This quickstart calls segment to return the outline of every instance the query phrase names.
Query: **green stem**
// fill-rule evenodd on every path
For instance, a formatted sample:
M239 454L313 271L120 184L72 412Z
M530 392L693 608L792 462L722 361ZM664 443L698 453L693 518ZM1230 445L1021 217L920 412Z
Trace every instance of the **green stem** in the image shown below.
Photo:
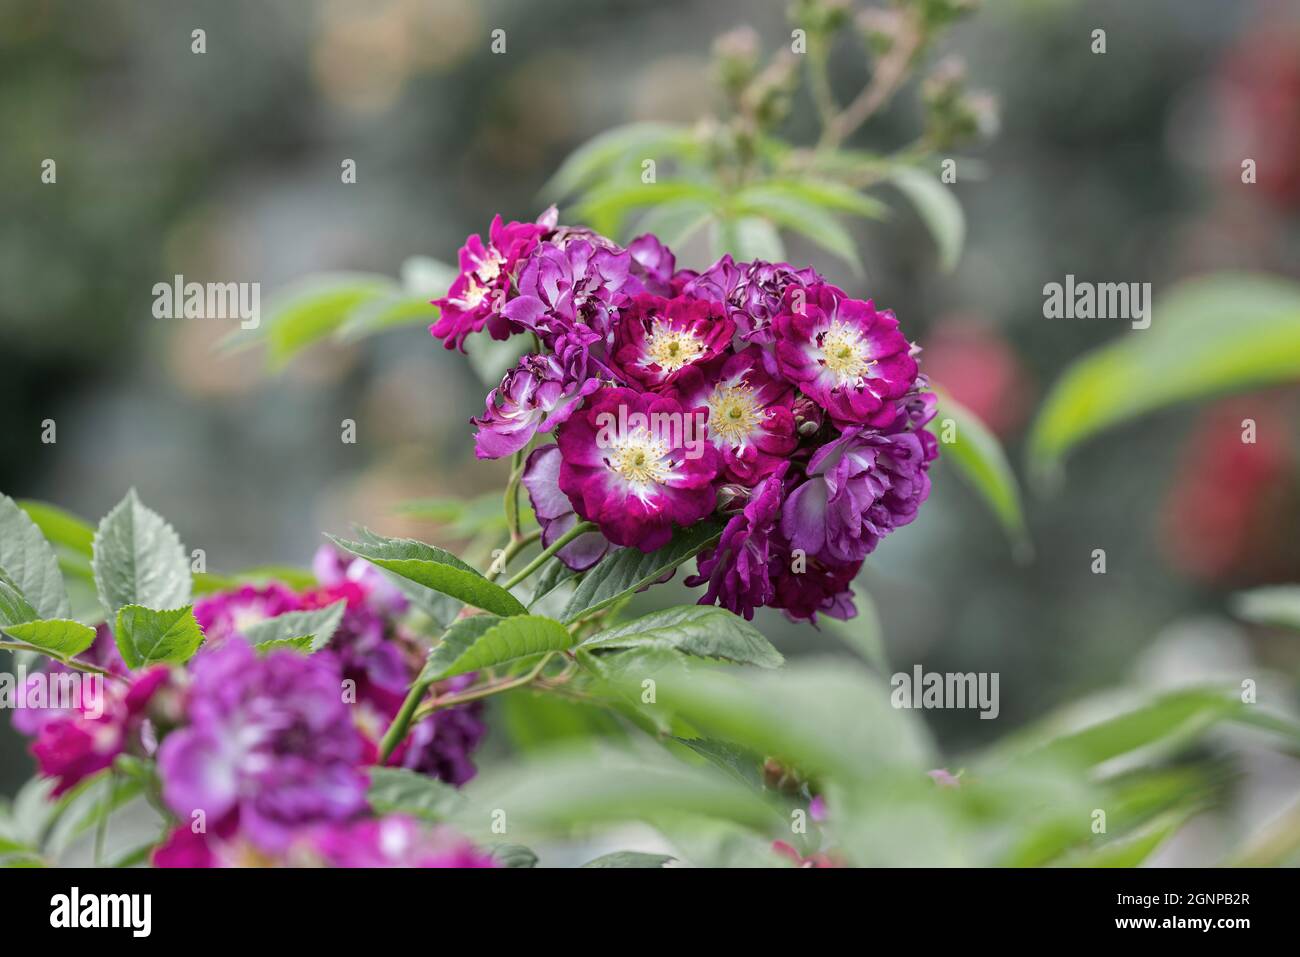
M64 658L34 646L18 642L0 641L0 650L33 652L49 658L75 670L82 672L125 682L130 682L127 678L91 664L79 661L73 658Z
M545 549L526 566L504 583L503 587L508 590L527 578L567 544L579 536L588 532L596 530L598 526L594 523L588 522L580 522Z
M379 765L385 765L395 749L404 739L417 709L427 689L432 682L417 679L410 689L399 711L381 741Z
M460 693L438 698L415 714L414 719L417 722L439 710L461 704L478 700L531 683L538 677L555 652L550 652L545 655L531 671L522 676L493 684L486 685Z
M537 529L509 542L501 553L498 558L493 561L486 576L490 580L495 580L505 569L513 558L521 551L539 539L541 535L541 529Z
M524 450L520 449L514 453L511 460L511 475L505 493L504 507L512 542L520 538L521 526L518 495L524 467Z

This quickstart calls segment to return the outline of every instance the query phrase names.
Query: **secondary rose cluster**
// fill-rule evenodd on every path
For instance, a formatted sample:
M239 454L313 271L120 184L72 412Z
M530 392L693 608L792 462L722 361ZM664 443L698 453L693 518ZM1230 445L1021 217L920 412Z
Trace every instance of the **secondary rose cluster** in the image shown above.
M893 313L849 296L812 269L761 261L737 262L727 255L702 272L677 268L674 254L653 235L640 236L625 248L588 229L558 226L553 208L534 223L493 221L486 240L472 235L460 252L459 273L440 306L431 334L463 352L467 337L484 330L496 340L527 334L536 344L487 396L485 413L474 421L476 454L488 459L529 451L523 479L549 546L583 520L598 527L566 543L558 556L575 571L589 569L615 545L653 551L669 543L674 529L717 517L723 524L720 540L698 556L698 573L686 582L708 586L701 603L716 603L748 618L759 607L779 608L795 620L854 615L850 586L864 559L889 532L912 521L929 491L928 468L939 450L926 424L935 414L935 400L917 366L918 349L904 336ZM533 443L543 433L554 441Z
M362 560L346 560L328 546L315 556L316 586L295 590L283 584L250 585L206 596L193 609L207 640L185 670L160 665L134 674L124 664L107 625L100 625L95 642L81 660L106 671L102 708L85 699L65 707L31 708L15 712L15 727L32 738L31 749L42 775L55 780L54 795L65 793L126 755L155 759L162 800L177 823L152 856L154 865L194 867L286 864L353 867L404 866L448 867L493 866L491 858L445 827L431 830L406 815L375 815L369 801L371 769L381 763L379 743L423 663L423 649L401 624L407 600L377 569ZM446 708L418 722L385 763L460 787L476 773L470 756L485 734L480 701ZM288 648L254 647L244 633L257 623L285 614L323 609L342 602L342 617L327 647L310 655ZM438 690L455 691L474 680L471 674L450 680Z

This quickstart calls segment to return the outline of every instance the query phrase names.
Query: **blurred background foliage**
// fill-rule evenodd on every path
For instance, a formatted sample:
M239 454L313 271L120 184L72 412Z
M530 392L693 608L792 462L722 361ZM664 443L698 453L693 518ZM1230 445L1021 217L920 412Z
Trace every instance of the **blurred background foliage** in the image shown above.
M217 570L306 561L324 531L356 524L463 548L478 532L453 501L505 483L505 466L473 460L467 422L485 393L473 367L429 338L418 321L360 341L346 329L267 376L263 352L218 350L232 323L152 319L152 284L171 280L261 282L264 307L311 275L370 273L388 316L409 320L467 233L484 230L493 213L524 220L559 200L566 220L630 230L646 210L618 207L563 160L610 128L695 130L702 115L734 116L713 50L744 58L744 23L766 52L790 47L786 3L749 0L636 0L102 3L8 0L0 6L0 422L0 489L98 517L133 484ZM945 54L961 55L970 86L996 93L997 136L956 152L965 241L957 257L905 180L871 191L891 212L865 205L814 229L780 233L790 261L813 263L848 291L892 308L925 349L922 369L1003 442L1027 486L1023 504L1034 560L1018 561L995 517L943 462L921 519L877 550L859 582L877 608L844 628L793 627L774 614L757 622L789 658L846 653L842 637L902 670L1000 672L1002 709L997 722L956 710L925 715L940 754L986 745L1074 700L1093 717L1189 681L1254 679L1275 709L1293 712L1300 651L1273 614L1234 615L1235 592L1300 575L1300 434L1289 330L1300 260L1300 15L1286 2L989 0L922 60L921 76L843 143L870 167L870 155L937 156L926 141ZM1300 763L1273 747L1210 737L1197 754L1214 769L1215 805L1161 852L1169 862L1214 860L1296 800ZM1248 320L1282 331L1271 389L1129 417L1152 391L1179 397L1161 357L1210 335L1209 365ZM1079 279L1151 282L1158 296L1153 329L1137 334L1119 322L1043 319L1043 284ZM1197 334L1160 344L1163 293L1186 278L1230 269L1272 274L1272 292L1215 286L1215 310L1181 288ZM824 50L830 89L844 103L864 85L870 66L856 25ZM512 695L495 707L491 753L526 745L541 719ZM1083 375L1083 396L1107 395L1116 427L1096 436L1069 419L1069 388ZM799 91L772 132L804 146L818 138L817 98ZM737 235L704 223L678 247L679 264L700 268ZM11 792L31 768L6 726L0 734L0 792ZM1078 359L1113 341L1149 352L1116 360ZM646 607L692 600L673 585L640 600ZM658 178L689 178L690 150ZM1241 157L1258 161L1258 183L1241 183ZM58 185L40 183L40 162L57 160ZM343 418L357 421L358 443L338 441ZM1256 445L1240 442L1245 417L1259 423ZM192 29L207 31L207 53L190 53ZM490 52L491 30L506 30L507 54ZM342 160L356 160L357 183L340 183ZM41 443L41 420L57 422L57 443ZM1091 53L1091 32L1106 29L1107 53ZM1106 575L1091 573L1095 548L1106 549ZM748 231L746 240L771 244L771 230ZM1041 401L1062 382L1032 430Z

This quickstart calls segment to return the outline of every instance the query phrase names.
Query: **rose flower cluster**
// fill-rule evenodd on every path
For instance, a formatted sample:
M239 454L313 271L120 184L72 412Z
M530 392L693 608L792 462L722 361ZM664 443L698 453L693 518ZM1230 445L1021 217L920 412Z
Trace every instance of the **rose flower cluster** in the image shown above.
M156 758L162 801L179 823L152 857L156 866L316 865L321 866L493 866L491 858L448 829L430 830L402 815L374 816L368 803L369 769L380 761L379 742L421 667L424 650L398 622L408 606L402 593L368 562L344 558L326 546L313 561L318 586L299 591L274 582L210 595L195 603L194 614L205 634L205 644L184 671L161 665L132 674L121 659L108 626L101 624L94 644L82 658L107 672L102 698L65 708L24 709L14 724L33 739L31 749L42 775L55 779L55 795L67 791L125 754ZM485 734L480 701L443 709L417 723L385 763L460 786L476 774L470 755ZM324 608L344 601L341 621L326 648L310 655L286 647L265 652L244 639L246 628L283 614ZM474 680L472 674L448 681L441 690L454 692Z
M473 235L459 253L460 270L430 331L448 347L464 350L467 336L485 329L495 339L530 334L536 344L488 395L484 415L475 419L477 456L492 459L522 452L543 432L555 437L529 452L523 479L542 529L542 543L550 546L582 520L599 528L574 538L557 553L575 571L590 568L614 545L652 551L666 545L673 531L716 516L725 522L719 542L698 556L698 573L686 583L708 585L703 599L749 618L757 607L781 608L790 618L815 620L819 613L843 619L855 614L850 585L866 557L891 530L912 521L929 491L928 469L938 444L924 426L935 413L935 401L918 369L916 347L903 335L893 313L849 296L810 268L724 257L702 273L676 268L674 254L653 235L643 235L624 248L589 230L558 226L553 208L534 223L493 221L486 240Z

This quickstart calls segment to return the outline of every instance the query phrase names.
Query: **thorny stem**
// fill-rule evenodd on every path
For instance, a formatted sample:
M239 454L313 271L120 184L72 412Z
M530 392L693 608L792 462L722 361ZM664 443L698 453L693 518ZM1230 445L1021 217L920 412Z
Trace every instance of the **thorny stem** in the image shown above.
M580 535L594 530L598 527L592 522L580 522L545 549L527 565L504 583L503 588L510 589L527 578L567 544Z

